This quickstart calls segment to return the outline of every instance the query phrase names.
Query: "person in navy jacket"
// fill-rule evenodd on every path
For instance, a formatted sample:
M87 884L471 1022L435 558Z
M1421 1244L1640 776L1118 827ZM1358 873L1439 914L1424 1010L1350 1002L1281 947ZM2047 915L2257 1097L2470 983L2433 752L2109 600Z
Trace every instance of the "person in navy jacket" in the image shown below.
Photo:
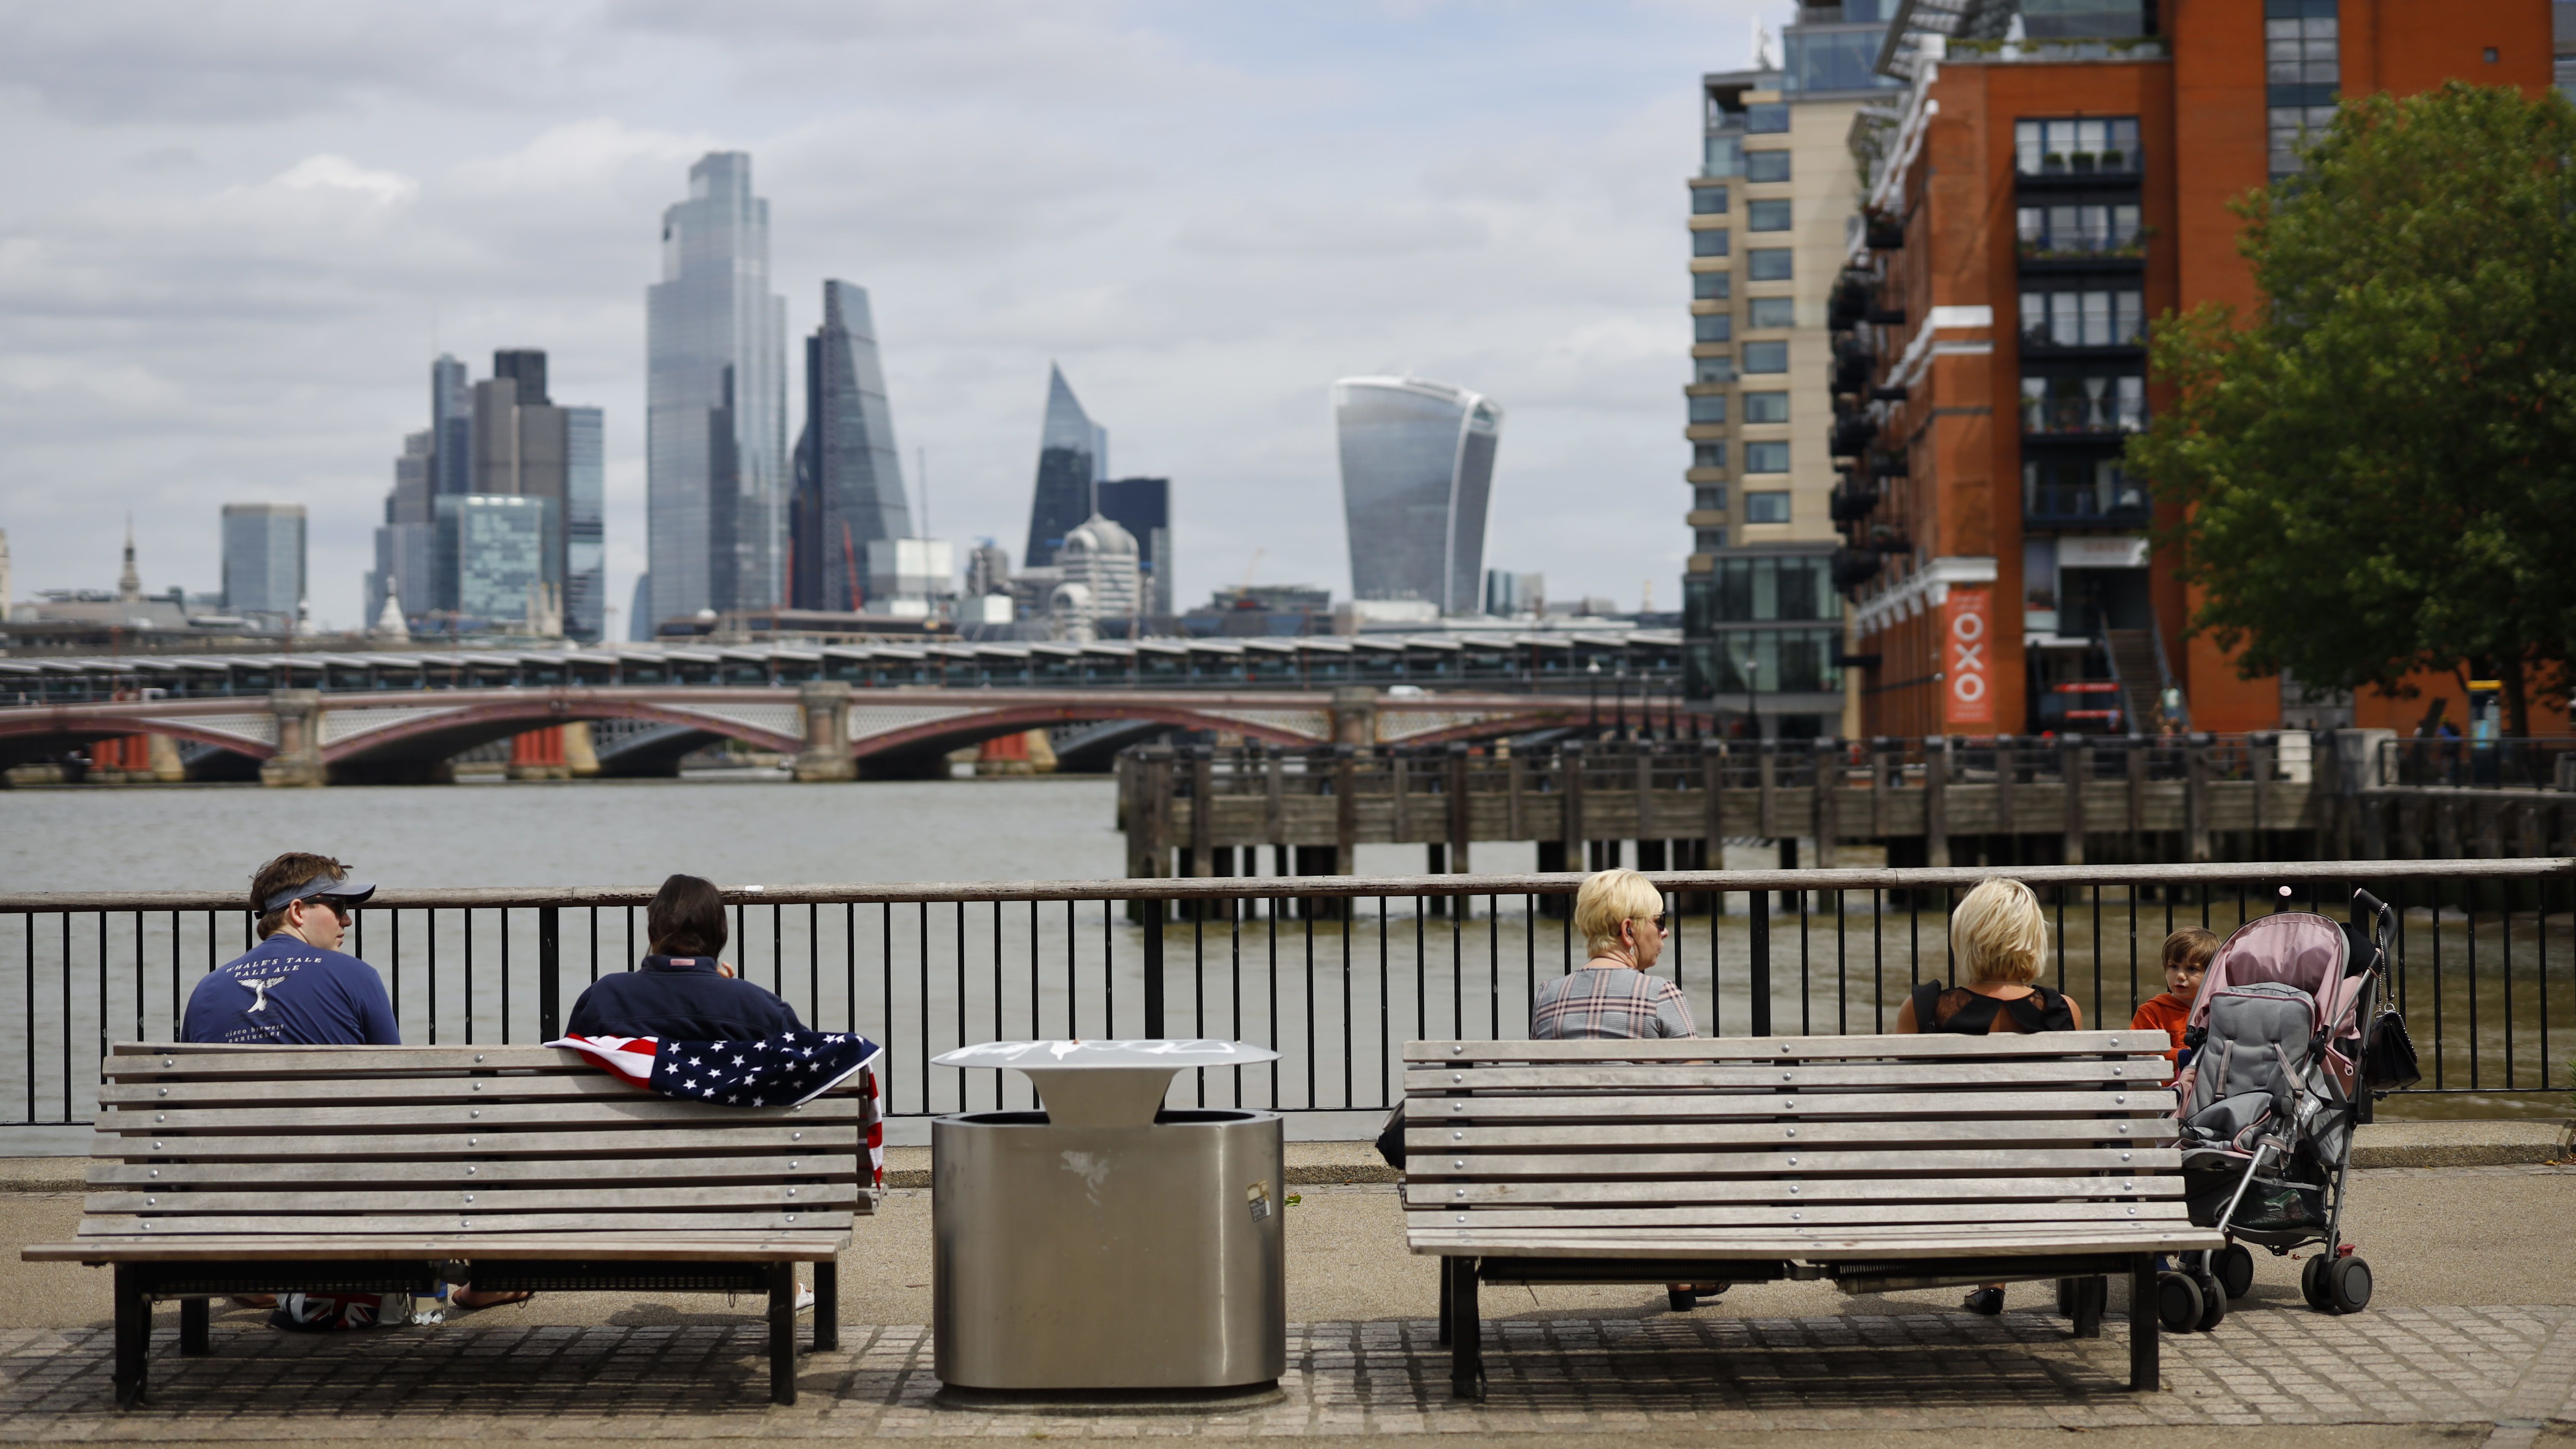
M780 1032L806 1030L792 1006L770 991L737 977L734 967L718 958L729 937L720 891L709 880L676 873L665 881L646 910L647 939L651 951L633 971L605 977L587 988L573 1006L564 1030L580 1036L650 1037L671 1041L752 1041Z

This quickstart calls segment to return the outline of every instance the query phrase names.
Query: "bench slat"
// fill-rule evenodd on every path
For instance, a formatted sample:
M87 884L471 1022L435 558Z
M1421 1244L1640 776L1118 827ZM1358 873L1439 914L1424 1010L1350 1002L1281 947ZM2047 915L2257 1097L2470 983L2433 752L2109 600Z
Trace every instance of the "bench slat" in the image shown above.
M93 1157L143 1162L162 1155L197 1159L309 1161L375 1156L409 1161L429 1157L531 1156L553 1158L577 1155L648 1159L657 1154L774 1154L795 1151L855 1151L855 1124L823 1124L829 1131L810 1130L802 1118L773 1119L719 1127L667 1127L661 1130L593 1131L456 1131L383 1135L358 1133L279 1137L201 1135L101 1134L94 1138Z
M94 1194L84 1199L85 1212L141 1214L165 1217L203 1214L415 1213L441 1205L479 1212L742 1208L758 1210L829 1206L847 1208L866 1196L854 1183L774 1182L722 1187L656 1187L502 1190L470 1179L460 1186L435 1194L415 1188L394 1192L178 1191L167 1188Z
M2167 1084L2171 1072L2160 1057L2143 1073L2138 1058L2093 1058L2012 1061L1706 1065L1695 1063L1460 1067L1416 1067L1405 1072L1404 1088L1408 1095L1435 1095L1448 1091L1531 1089L1571 1092L1598 1089L1642 1091L1772 1087L1817 1090L1836 1087L2045 1086L2123 1083L2153 1087Z
M751 1212L732 1208L721 1213L639 1212L481 1213L479 1209L458 1213L354 1214L325 1217L210 1216L162 1219L106 1214L84 1216L79 1235L217 1235L240 1236L381 1233L391 1235L502 1233L596 1233L687 1230L713 1236L732 1230L747 1234L796 1229L848 1229L853 1215L845 1210Z
M1869 1173L1894 1179L1974 1173L2041 1175L2088 1171L2177 1172L2182 1164L2179 1150L2168 1147L2110 1148L1958 1149L1917 1151L1909 1156L1874 1151L1754 1151L1694 1154L1674 1153L1645 1157L1633 1153L1459 1154L1408 1145L1407 1176L1439 1181L1450 1178L1683 1179L1756 1176L1805 1179L1849 1173Z
M439 1260L460 1258L486 1261L603 1258L625 1261L829 1261L850 1244L849 1232L790 1232L722 1237L699 1231L633 1232L587 1239L573 1234L478 1237L448 1233L407 1237L321 1234L291 1239L203 1235L136 1236L27 1246L20 1254L25 1261L120 1262L219 1261Z
M1408 1154L1557 1147L1600 1150L1674 1151L1734 1146L1752 1148L1807 1146L1911 1152L1923 1147L1997 1143L2089 1145L2107 1141L2147 1143L2174 1141L2178 1130L2170 1120L2069 1119L2064 1121L1918 1122L1883 1124L1864 1122L1773 1123L1665 1123L1614 1121L1583 1125L1409 1126L1405 1136Z
M246 1075L209 1081L133 1082L101 1086L100 1106L133 1109L273 1108L294 1111L316 1106L386 1104L404 1102L548 1102L597 1098L658 1099L648 1090L595 1068L585 1074L482 1076L418 1075L347 1078L260 1078Z
M679 1101L644 1092L630 1092L620 1096L542 1104L471 1101L378 1106L295 1106L282 1110L231 1108L180 1110L131 1109L98 1113L95 1126L102 1132L185 1134L216 1134L405 1129L452 1130L475 1122L492 1128L598 1128L678 1122L705 1123L713 1105ZM769 1121L847 1127L859 1121L859 1103L849 1098L819 1100L801 1108L724 1106L726 1113L745 1123Z
M800 1181L858 1182L861 1171L852 1145L785 1156L704 1156L677 1154L630 1159L522 1160L457 1159L425 1162L335 1159L321 1162L162 1162L147 1164L92 1162L87 1185L97 1189L157 1186L176 1191L232 1186L374 1188L462 1187L478 1183L492 1188L640 1184L678 1186L696 1182L755 1182L793 1177Z
M1831 1092L1633 1095L1558 1094L1511 1096L1433 1096L1407 1099L1408 1126L1576 1120L1601 1124L1648 1119L1667 1121L1738 1118L1772 1118L1801 1121L1832 1118L1893 1118L2082 1117L2097 1120L2172 1116L2178 1103L2174 1093L2160 1088L2149 1090L1910 1092Z
M1769 1227L1920 1224L2017 1226L2034 1229L2107 1223L2164 1225L2189 1223L2185 1205L2178 1201L2143 1202L2024 1203L2009 1209L2009 1224L1997 1224L1998 1208L1992 1203L1892 1204L1813 1204L1725 1207L1471 1208L1466 1205L1414 1207L1407 1212L1408 1225L1426 1230L1463 1226L1473 1231L1512 1230L1660 1229L1667 1227Z
M2008 1215L2027 1202L2089 1197L2178 1198L2185 1192L2181 1178L2171 1175L2126 1174L2092 1177L1820 1178L1676 1181L1659 1179L1619 1182L1482 1182L1462 1178L1406 1182L1404 1193L1408 1207L1563 1205L1578 1208L1618 1204L1683 1205L1699 1203L1886 1202L1972 1201L1986 1203L1998 1215Z
M1460 1255L1631 1258L1670 1256L1716 1259L1856 1261L1949 1255L2036 1256L2075 1253L2126 1254L2214 1249L2224 1244L2219 1233L2187 1226L2127 1228L2027 1228L2006 1223L1983 1231L1965 1225L1947 1229L1840 1227L1810 1233L1716 1229L1489 1231L1453 1228L1409 1231L1409 1244L1415 1252Z
M1596 1040L1417 1041L1406 1044L1403 1060L1410 1064L1502 1062L1700 1061L1705 1062L1785 1061L2013 1059L2095 1054L2161 1058L2171 1044L2164 1032L2108 1031L1997 1033L1976 1036L1941 1033L1750 1038L1725 1037L1606 1041Z

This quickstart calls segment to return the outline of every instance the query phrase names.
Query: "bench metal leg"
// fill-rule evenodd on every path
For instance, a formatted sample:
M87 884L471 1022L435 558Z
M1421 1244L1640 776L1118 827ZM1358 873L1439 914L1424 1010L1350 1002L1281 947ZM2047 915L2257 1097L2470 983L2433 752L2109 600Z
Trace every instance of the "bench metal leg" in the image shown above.
M812 1341L813 1349L818 1352L836 1351L839 1347L837 1259L818 1262L815 1267L815 1318Z
M797 1400L795 1351L795 1307L796 1282L793 1262L783 1261L768 1264L769 1290L768 1318L771 1396L773 1403L791 1407Z
M145 1395L151 1307L141 1266L121 1264L114 1267L114 1360L112 1381L116 1400L120 1408L140 1405Z
M1478 1305L1478 1263L1472 1256L1445 1260L1453 1264L1450 1294L1453 1367L1452 1372L1453 1397L1482 1401L1485 1397L1485 1378L1481 1348L1481 1326Z
M2107 1278L2103 1276L2089 1276L2072 1280L2070 1314L2073 1336L2080 1339L2092 1339L2101 1337L2103 1319L2107 1310Z
M2156 1310L2156 1276L2154 1255L2140 1254L2131 1259L2131 1390L2141 1392L2160 1388L2159 1322Z
M210 1353L210 1300L203 1297L181 1299L179 1303L179 1348L183 1356L203 1356Z
M1443 1256L1438 1259L1439 1270L1437 1343L1443 1347L1453 1343L1453 1289L1456 1258Z

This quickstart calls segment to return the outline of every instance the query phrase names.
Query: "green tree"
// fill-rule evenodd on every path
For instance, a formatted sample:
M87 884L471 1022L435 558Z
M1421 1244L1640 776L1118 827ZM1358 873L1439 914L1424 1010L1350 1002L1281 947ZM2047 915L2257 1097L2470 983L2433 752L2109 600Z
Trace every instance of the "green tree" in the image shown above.
M2307 685L2396 689L2411 670L2471 671L2503 680L2508 732L2527 734L2529 693L2566 688L2576 624L2576 154L2576 108L2561 97L2457 84L2401 101L2382 95L2348 101L2306 157L2306 170L2233 204L2245 223L2239 243L2267 303L2251 318L2214 303L2159 323L2152 364L2175 397L2128 447L2128 463L2188 512L2165 539L2203 595L2191 625L2233 651L2246 678L2288 669Z

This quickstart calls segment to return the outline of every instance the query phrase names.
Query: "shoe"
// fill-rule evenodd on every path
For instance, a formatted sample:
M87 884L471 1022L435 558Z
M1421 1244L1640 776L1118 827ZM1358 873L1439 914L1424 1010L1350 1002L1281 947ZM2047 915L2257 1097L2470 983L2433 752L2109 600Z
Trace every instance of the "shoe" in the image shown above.
M813 1309L816 1304L816 1295L811 1288L800 1285L795 1296L793 1312L803 1313Z
M1963 1307L1970 1312L1987 1316L1999 1315L2003 1311L2005 1296L2002 1287L1986 1287L1974 1290L1965 1297Z

